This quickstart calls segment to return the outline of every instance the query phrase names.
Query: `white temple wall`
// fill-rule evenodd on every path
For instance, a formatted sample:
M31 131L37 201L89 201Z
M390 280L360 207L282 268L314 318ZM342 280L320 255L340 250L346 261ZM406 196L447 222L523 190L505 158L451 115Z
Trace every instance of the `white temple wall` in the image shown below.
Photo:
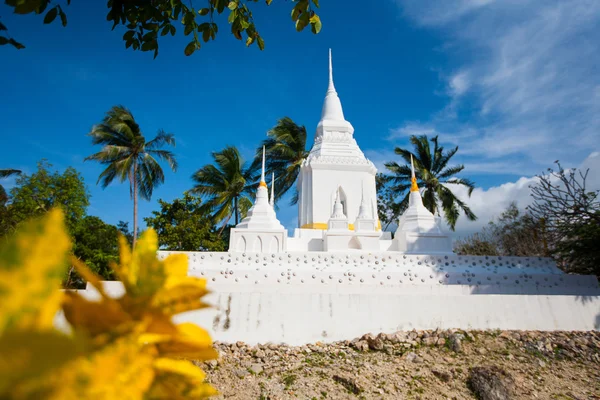
M600 293L581 287L579 295L548 294L529 287L525 292L506 290L504 294L492 285L477 287L462 285L394 285L376 286L320 285L314 284L277 286L272 284L240 285L232 283L208 283L212 292L204 299L215 307L181 314L174 319L178 322L193 322L208 330L214 340L231 343L241 341L251 344L272 342L299 345L321 341L328 342L353 339L367 333L394 332L399 330L450 329L552 330L600 330ZM109 295L119 296L123 291L121 282L104 282ZM89 298L99 298L94 288L79 292ZM64 326L64 316L56 321L58 326Z

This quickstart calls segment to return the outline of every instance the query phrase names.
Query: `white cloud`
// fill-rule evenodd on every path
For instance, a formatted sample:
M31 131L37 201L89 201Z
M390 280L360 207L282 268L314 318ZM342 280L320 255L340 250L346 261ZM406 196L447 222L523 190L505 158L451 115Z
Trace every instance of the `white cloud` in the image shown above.
M501 214L512 201L516 202L517 206L522 210L532 202L530 186L536 184L537 177L522 177L514 182L510 182L497 186L491 187L487 189L476 188L472 193L471 197L468 197L466 188L458 186L452 186L451 189L455 194L458 197L466 203L478 217L478 221L468 221L462 214L457 223L455 236L464 236L478 231L490 221ZM600 152L593 152L581 163L578 169L584 171L589 168L589 173L586 181L588 190L600 190ZM564 169L569 166L563 165Z
M470 86L470 82L468 72L463 71L453 75L449 80L449 84L450 94L455 97L459 96L463 94L468 90Z
M480 0L462 0L457 2L396 0L405 14L418 25L439 32L445 41L443 49L452 59L447 69L454 72L440 74L447 82L448 105L419 125L433 132L444 132L443 140L452 140L461 146L461 154L476 156L487 162L495 162L508 155L519 156L529 170L546 168L556 159L572 163L582 159L592 150L600 150L598 139L600 132L600 80L597 69L600 64L600 41L596 40L600 33L600 2L593 0L506 0L499 2ZM419 126L412 122L390 131L391 139L406 136L410 128L418 131ZM462 136L464 132L471 132L469 136Z

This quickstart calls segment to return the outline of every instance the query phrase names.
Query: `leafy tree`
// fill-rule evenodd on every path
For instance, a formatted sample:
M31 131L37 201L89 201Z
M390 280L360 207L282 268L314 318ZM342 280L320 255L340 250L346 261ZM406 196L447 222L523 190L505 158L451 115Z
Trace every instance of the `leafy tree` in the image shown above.
M102 123L94 126L89 134L92 138L93 145L103 145L102 150L84 159L98 161L107 168L99 175L98 182L105 189L116 177L122 182L128 179L130 186L130 193L134 203L133 220L133 246L135 246L137 234L137 220L138 198L150 200L154 188L158 186L164 182L164 173L157 159L167 162L174 172L177 168L177 163L174 155L171 151L160 149L165 145L175 146L174 135L160 130L155 138L149 141L146 140L131 112L123 106L114 106L106 114Z
M290 117L284 117L278 121L276 125L267 133L268 137L257 149L255 158L252 165L251 169L256 170L260 168L262 160L262 150L264 145L266 157L266 170L268 177L274 172L277 183L275 190L275 201L279 199L293 187L298 177L302 163L307 156L309 152L306 148L307 136L306 127L297 125ZM292 205L297 203L298 199L298 193L294 186L294 194L291 201Z
M486 255L509 256L549 256L546 244L546 238L543 224L529 213L520 211L514 201L502 213L496 220L492 221L478 233L456 242L454 248L456 253L467 255Z
M21 172L20 170L12 169L0 169L0 179L9 177L10 176L20 174ZM0 187L0 207L4 206L8 200L8 196L3 186L1 184Z
M226 251L227 245L223 239L218 235L210 217L201 206L201 199L185 191L183 198L177 199L170 203L159 199L160 211L152 211L152 217L144 218L146 224L157 232L159 240L159 246L165 250L188 251Z
M530 213L543 223L549 242L550 250L560 266L567 272L600 275L600 209L599 190L589 190L586 185L586 181L589 169L583 172L576 169L564 170L557 160L557 172L549 168L547 174L538 175L538 181L531 189L534 202L529 208Z
M133 233L130 231L128 222L122 221L118 221L117 226L118 231L124 236L129 244L132 245L133 241ZM138 229L138 236L139 234L139 227Z
M69 232L73 233L77 224L85 215L89 202L90 195L81 174L72 167L67 168L63 173L51 170L52 165L43 160L37 163L37 171L30 175L22 174L17 178L15 187L11 189L10 194L11 201L7 208L7 212L2 215L3 219L0 223L1 234L8 233L18 224L31 217L42 214L54 207L61 207L65 214L66 222Z
M401 211L408 206L411 182L411 171L410 164L412 155L414 161L416 177L420 188L424 189L422 193L424 206L434 214L441 208L444 214L446 221L453 231L461 210L469 220L474 221L477 217L466 204L455 196L448 186L453 185L467 186L469 197L475 186L469 179L453 177L464 169L464 165L459 165L448 167L448 163L458 150L458 146L445 152L443 147L439 145L437 136L429 140L426 135L410 137L410 141L414 147L414 152L399 147L395 147L395 153L400 156L406 164L402 165L395 162L388 162L384 164L391 174L387 177L393 191L405 194L399 205ZM430 140L434 145L433 153L429 145Z
M252 204L250 197L254 190L254 182L256 178L252 168L247 167L236 146L229 146L220 151L211 153L215 164L208 164L199 169L192 177L195 183L190 193L200 195L205 201L203 209L212 213L212 217L215 224L222 223L219 235L228 223L230 218L234 215L235 225L239 223L241 213L242 217Z
M110 263L117 263L119 258L118 236L119 232L116 226L106 223L96 216L85 216L77 225L73 237L74 245L73 249L74 255L80 259L94 272L106 280L115 280L114 271L110 268Z
M216 39L218 24L216 18L227 10L229 14L227 20L231 27L231 32L237 40L242 40L246 36L245 43L248 47L256 42L261 51L264 47L264 41L254 23L252 8L258 0L241 1L237 0L210 0L203 2L202 7L195 8L192 1L174 0L155 0L151 1L135 0L107 0L108 13L106 19L113 23L113 31L119 24L127 29L123 36L126 48L144 51L153 51L156 58L159 47L159 36L174 35L182 23L184 36L192 35L192 39L185 47L184 54L188 56L201 47L201 43ZM6 0L6 4L18 14L45 14L43 21L46 25L53 22L58 16L63 27L67 25L67 16L60 4L50 8L51 0ZM309 25L315 34L321 30L321 20L313 9L319 7L319 0L295 0L291 15L297 31L301 31ZM0 45L11 45L18 49L26 47L9 36L0 36ZM0 23L0 31L7 31L7 27ZM273 0L266 0L268 6ZM66 0L67 6L71 0Z

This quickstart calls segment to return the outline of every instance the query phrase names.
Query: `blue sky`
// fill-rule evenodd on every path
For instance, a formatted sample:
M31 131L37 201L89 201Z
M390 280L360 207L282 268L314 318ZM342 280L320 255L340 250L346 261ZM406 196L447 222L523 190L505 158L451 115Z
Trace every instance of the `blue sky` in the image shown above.
M182 55L188 37L162 38L159 56L125 49L120 28L111 33L103 2L74 2L66 8L69 26L43 25L40 16L13 16L5 5L0 5L0 17L12 36L27 46L25 50L0 47L0 106L3 121L0 132L4 145L0 149L1 166L32 172L38 159L46 158L59 169L74 165L83 175L92 195L89 212L115 224L118 220L131 221L132 206L127 185L116 183L104 190L95 185L101 166L82 160L95 150L86 134L112 105L122 104L130 108L148 138L161 128L176 135L179 166L177 173L166 172L166 183L155 190L153 201L140 203L140 219L157 209L157 199L171 200L192 186L191 174L210 160L210 153L230 144L238 146L248 159L279 117L288 116L307 127L311 141L318 121L327 84L327 48L333 48L335 82L347 119L353 124L358 145L377 166L394 157L393 147L406 145L409 134L439 134L442 144L461 146L456 160L466 165L464 176L473 179L480 188L470 201L481 220L477 223L459 223L459 232L474 231L514 199L526 206L531 178L559 159L567 166L590 166L593 181L600 165L600 130L600 41L600 4L595 1L520 1L458 0L454 2L385 0L379 2L322 0L320 12L324 27L319 35L296 32L289 16L290 2L276 1L269 7L257 3L254 20L266 42L266 49L247 48L228 33L225 21L217 38L190 57ZM295 226L296 208L280 204L279 218L289 229ZM12 180L2 181L10 188Z

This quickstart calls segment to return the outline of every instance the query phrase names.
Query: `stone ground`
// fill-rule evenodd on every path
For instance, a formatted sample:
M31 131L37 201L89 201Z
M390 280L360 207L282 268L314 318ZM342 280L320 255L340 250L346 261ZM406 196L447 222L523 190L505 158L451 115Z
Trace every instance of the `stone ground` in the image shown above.
M358 339L330 344L317 343L299 347L272 344L249 346L243 343L229 344L215 343L221 359L199 364L207 373L208 379L222 394L216 398L227 399L462 399L600 399L600 332L466 331L449 330L445 331L416 331L364 336Z

